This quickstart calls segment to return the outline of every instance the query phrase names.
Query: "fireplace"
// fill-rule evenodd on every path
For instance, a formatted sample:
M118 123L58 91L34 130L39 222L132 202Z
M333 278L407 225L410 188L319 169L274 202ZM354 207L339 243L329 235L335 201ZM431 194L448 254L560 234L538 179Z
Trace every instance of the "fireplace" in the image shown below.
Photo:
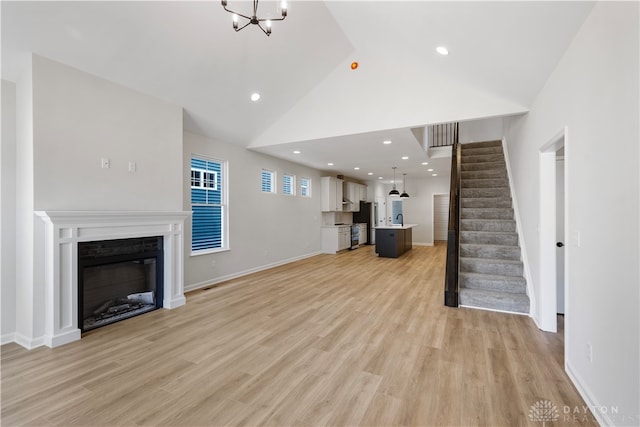
M42 345L55 347L81 339L84 315L79 323L80 313L84 313L84 308L80 310L79 283L79 246L86 242L108 241L144 238L163 239L158 247L163 251L155 256L156 268L155 272L156 278L155 304L167 309L172 309L185 304L183 275L183 259L184 253L183 236L184 220L192 213L181 211L35 211L36 215L43 220L44 229L39 224L35 230L37 247L42 248L34 262L34 275L43 279L33 283L34 295L43 295L32 299L33 306L22 304L17 309L31 313L34 325L33 332L27 335L16 334L16 342L29 349ZM163 270L157 270L159 262ZM141 259L155 258L145 256ZM149 269L154 269L146 264Z
M163 295L163 237L150 237L82 242L78 243L78 325L83 332L87 331L151 311L162 307Z

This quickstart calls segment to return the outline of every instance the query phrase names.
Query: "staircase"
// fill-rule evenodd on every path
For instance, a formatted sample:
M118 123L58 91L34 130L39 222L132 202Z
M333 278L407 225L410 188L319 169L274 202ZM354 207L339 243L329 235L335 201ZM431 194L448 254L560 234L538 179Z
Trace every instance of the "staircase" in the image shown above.
M474 307L520 313L529 313L529 299L526 293L526 284L523 274L523 267L510 194L509 183L501 141L461 144L460 239L459 272L458 280L460 305Z

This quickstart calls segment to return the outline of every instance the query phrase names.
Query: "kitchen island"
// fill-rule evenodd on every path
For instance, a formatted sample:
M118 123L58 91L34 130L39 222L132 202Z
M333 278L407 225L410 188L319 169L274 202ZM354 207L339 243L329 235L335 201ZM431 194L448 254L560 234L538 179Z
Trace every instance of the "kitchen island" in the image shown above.
M405 224L403 225L379 226L375 227L375 239L376 245L375 252L381 257L397 258L407 251L412 250L412 228L417 226L417 224Z

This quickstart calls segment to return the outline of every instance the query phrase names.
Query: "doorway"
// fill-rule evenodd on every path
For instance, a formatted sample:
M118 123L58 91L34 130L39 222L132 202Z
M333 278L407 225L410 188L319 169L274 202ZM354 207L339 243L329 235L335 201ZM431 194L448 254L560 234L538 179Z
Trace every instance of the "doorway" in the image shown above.
M445 193L446 194L433 194L433 237L434 243L437 241L447 241L448 227L449 205L449 195Z
M545 331L558 332L558 313L564 314L567 310L568 296L566 286L568 274L566 266L567 253L566 238L566 220L567 216L566 207L566 177L565 168L567 164L567 129L565 128L540 149L539 157L540 175L540 227L539 239L540 261L540 274L539 297L536 310L540 328Z

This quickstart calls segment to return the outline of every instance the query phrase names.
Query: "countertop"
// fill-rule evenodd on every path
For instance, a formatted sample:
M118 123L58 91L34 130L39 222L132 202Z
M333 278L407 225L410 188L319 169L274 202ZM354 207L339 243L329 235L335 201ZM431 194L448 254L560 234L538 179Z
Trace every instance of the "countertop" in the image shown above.
M335 228L346 227L350 227L353 225L364 225L367 223L355 223L353 224L349 224L331 225L321 225L321 228Z
M380 226L376 226L375 229L409 229L418 226L418 224L404 224L403 226L399 225Z

